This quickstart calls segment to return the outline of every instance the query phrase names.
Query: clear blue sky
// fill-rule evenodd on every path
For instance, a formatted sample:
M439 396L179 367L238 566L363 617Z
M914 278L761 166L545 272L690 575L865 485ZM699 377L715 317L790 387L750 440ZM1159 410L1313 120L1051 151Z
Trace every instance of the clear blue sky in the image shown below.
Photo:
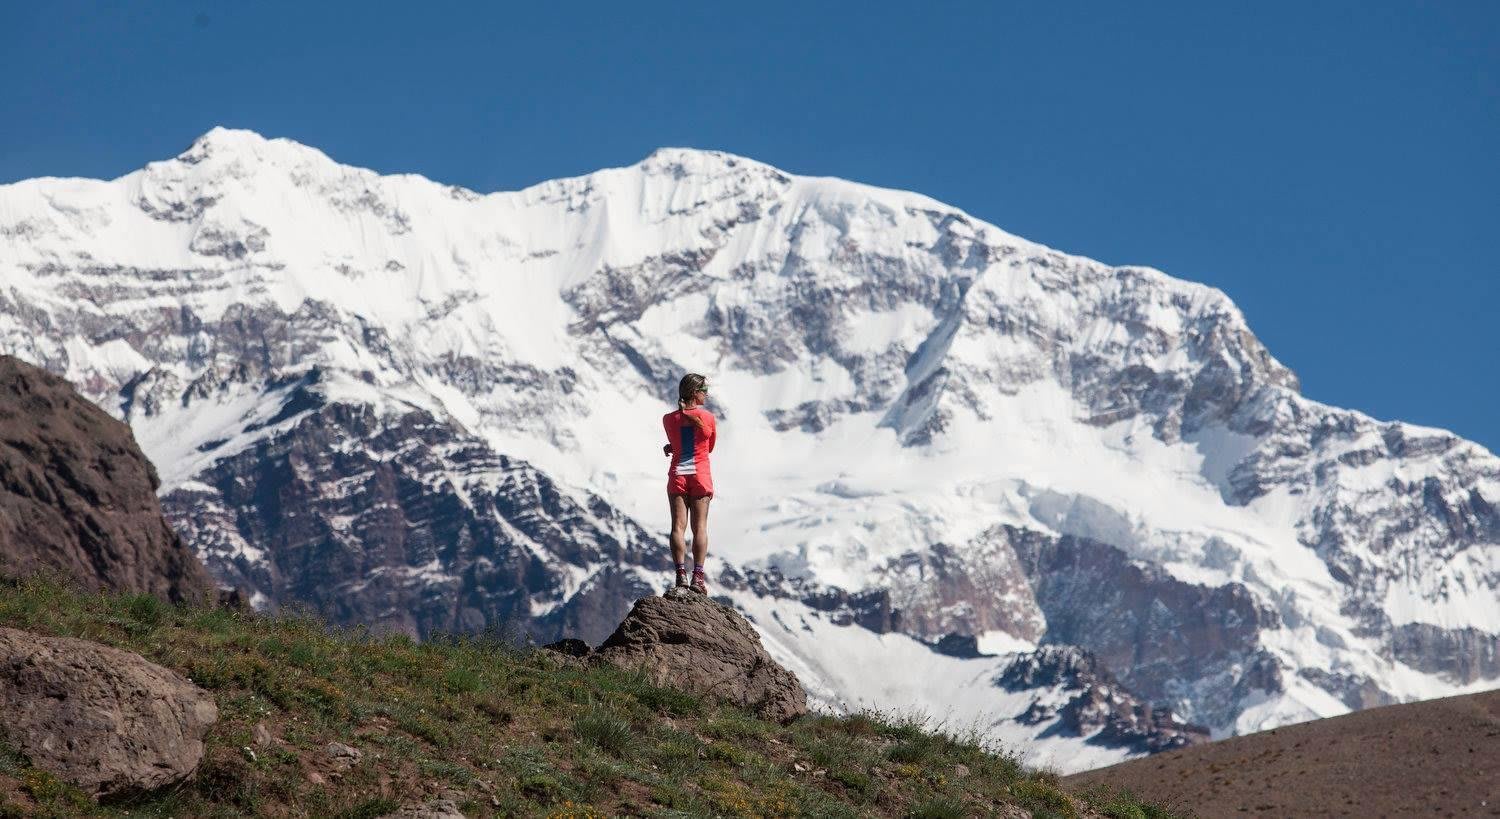
M1500 283L1500 2L670 3L383 4L379 3L6 3L0 10L0 182L40 175L113 177L178 152L211 126L222 124L305 141L343 162L492 191L634 162L663 144L729 150L799 173L835 176L926 193L1027 238L1112 263L1148 265L1228 291L1273 353L1299 373L1308 396L1375 415L1449 428L1500 451Z

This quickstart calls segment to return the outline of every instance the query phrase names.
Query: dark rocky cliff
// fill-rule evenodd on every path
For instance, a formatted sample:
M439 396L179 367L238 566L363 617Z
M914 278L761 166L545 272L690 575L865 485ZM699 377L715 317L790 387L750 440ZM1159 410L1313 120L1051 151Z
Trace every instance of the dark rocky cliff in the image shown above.
M256 609L271 611L288 604L308 604L333 623L399 631L422 639L440 632L476 632L492 628L529 634L543 642L574 634L596 642L608 635L629 609L631 600L653 592L646 579L664 579L671 567L663 544L597 496L571 493L525 461L496 453L483 441L419 409L383 414L366 407L325 401L316 370L292 388L282 412L286 428L207 468L191 487L177 489L162 499L169 519L201 552L216 577L250 591Z
M155 491L158 481L154 470L139 449L129 428L78 394L67 381L10 356L0 356L0 576L23 577L39 572L56 572L90 590L107 589L151 593L173 601L195 599L212 591L214 585L203 566L164 519Z

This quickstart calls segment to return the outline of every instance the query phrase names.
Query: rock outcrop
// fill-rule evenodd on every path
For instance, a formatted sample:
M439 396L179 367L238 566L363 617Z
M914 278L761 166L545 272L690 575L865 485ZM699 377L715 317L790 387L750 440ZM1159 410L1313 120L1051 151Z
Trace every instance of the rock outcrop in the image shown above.
M639 599L613 634L589 657L589 661L640 670L655 683L748 708L763 718L785 723L807 712L806 693L795 676L768 656L751 624L731 608L686 589L674 588L662 596Z
M173 601L199 600L214 587L204 567L165 520L155 493L158 483L154 469L137 446L130 428L79 395L67 381L10 356L0 356L0 576L23 577L42 571L58 572L89 590L108 589L151 593Z
M75 639L46 637L15 629L0 628L0 734L37 767L50 772L98 799L121 798L146 793L177 783L193 773L204 754L203 737L218 715L212 696L185 678L130 652Z
M466 819L454 799L438 797L419 804L408 805L386 816L390 819Z

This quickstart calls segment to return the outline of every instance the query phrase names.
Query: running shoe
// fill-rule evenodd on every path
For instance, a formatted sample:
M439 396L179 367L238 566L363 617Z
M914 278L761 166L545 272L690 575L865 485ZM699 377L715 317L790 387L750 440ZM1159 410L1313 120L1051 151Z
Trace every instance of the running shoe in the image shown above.
M687 571L683 569L676 570L675 585L677 587L685 587L689 585Z
M689 587L692 591L706 595L706 578L703 572L699 571L694 571L691 583Z

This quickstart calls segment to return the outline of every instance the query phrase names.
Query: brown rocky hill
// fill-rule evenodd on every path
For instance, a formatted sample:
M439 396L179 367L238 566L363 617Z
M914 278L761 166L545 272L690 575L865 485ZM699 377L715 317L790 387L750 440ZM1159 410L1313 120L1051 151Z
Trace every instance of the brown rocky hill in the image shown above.
M1500 816L1500 689L1476 694L1370 709L1332 718L1312 721L1161 754L1067 777L1063 783L1076 790L1098 785L1126 789L1138 797L1204 817L1285 816Z
M154 469L138 447L129 427L102 411L61 378L9 356L0 356L0 576L17 578L48 571L58 573L89 590L107 589L151 593L173 601L193 600L211 591L214 584L203 566L164 519L155 491L159 483Z

